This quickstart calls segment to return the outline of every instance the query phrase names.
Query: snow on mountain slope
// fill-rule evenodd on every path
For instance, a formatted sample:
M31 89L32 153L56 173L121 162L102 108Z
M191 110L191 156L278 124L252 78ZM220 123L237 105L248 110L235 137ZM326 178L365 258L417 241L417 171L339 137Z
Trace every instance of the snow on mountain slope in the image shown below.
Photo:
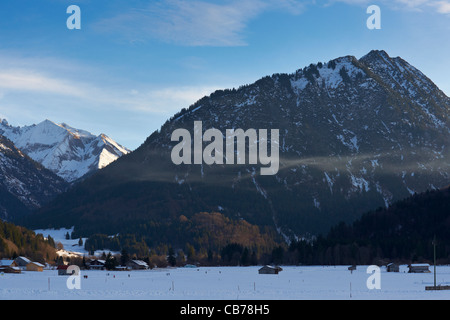
M103 168L123 155L128 154L130 151L103 134L96 136L86 131L77 129L65 124L57 124L49 120L46 120L36 125L20 127L12 127L5 119L0 122L0 133L12 141L19 149L30 157L69 182L73 182L87 174Z
M313 64L289 74L274 74L235 89L219 90L177 113L128 157L120 159L113 166L109 166L86 184L77 185L79 192L69 192L31 218L29 227L48 227L48 221L60 221L60 227L75 226L75 231L86 236L100 232L107 234L137 232L140 221L160 221L164 219L178 219L181 214L187 217L199 212L212 212L218 208L231 219L243 219L261 227L272 226L284 236L298 238L324 233L341 222L352 222L364 213L405 198L412 194L449 185L450 177L449 151L450 99L430 79L403 59L391 57L384 51L375 50L359 59L348 55L323 63ZM224 132L229 129L279 129L280 168L276 176L260 176L256 173L261 166L247 165L173 165L171 153L176 143L170 139L176 129L186 129L194 136L194 122L200 120L204 131L211 128Z
M35 210L54 198L58 194L66 190L68 183L49 170L46 169L19 150L12 142L0 134L0 219L4 219L8 220L28 214L31 210Z

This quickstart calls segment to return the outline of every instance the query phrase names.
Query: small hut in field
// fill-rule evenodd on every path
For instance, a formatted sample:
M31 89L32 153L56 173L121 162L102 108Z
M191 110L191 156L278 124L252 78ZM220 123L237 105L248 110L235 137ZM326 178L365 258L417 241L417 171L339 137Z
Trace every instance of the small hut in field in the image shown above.
M259 269L259 274L279 274L283 269L281 267L277 266L269 266L267 265Z
M400 269L399 265L394 263L391 263L386 266L387 273L388 272L393 272L397 273L401 270L398 269Z
M430 265L428 264L412 264L408 266L409 270L408 273L431 273L430 269L429 271Z

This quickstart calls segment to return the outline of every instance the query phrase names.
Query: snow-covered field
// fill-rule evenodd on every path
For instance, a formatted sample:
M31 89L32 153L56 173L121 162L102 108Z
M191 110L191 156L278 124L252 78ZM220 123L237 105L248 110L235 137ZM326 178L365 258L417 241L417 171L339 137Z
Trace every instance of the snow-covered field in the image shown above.
M366 283L368 278L367 267L359 266L352 274L345 266L333 267L283 267L283 271L278 275L258 275L258 267L231 267L162 269L156 270L124 272L94 271L81 271L81 290L69 290L67 285L68 276L58 276L56 270L46 270L42 272L24 272L20 274L0 274L0 300L113 300L312 300L345 300L349 299L368 300L424 300L429 299L450 300L450 291L425 291L425 286L433 285L433 274L406 274L406 266L401 267L400 273L387 273L383 268L381 275L381 290L368 290ZM437 284L450 285L450 266L437 267Z
M348 299L369 300L424 300L429 299L450 300L450 291L425 291L425 286L432 286L434 282L434 274L407 274L408 266L401 266L400 273L388 273L382 267L381 278L381 290L368 290L367 281L371 275L367 273L367 266L358 266L357 270L350 273L347 266L327 267L318 266L308 267L293 267L283 266L283 271L278 275L260 275L257 270L261 267L218 267L159 269L140 271L113 272L107 271L80 271L81 290L70 290L67 286L68 276L57 276L57 270L44 270L44 272L22 272L22 274L0 274L0 300L159 300L344 300ZM61 242L67 251L59 253L64 255L75 253L82 256L86 253L83 247L78 246L78 240L65 240L66 232L72 233L71 229L59 230L35 230L36 233L42 233L45 237L50 234L57 242ZM437 267L437 283L443 285L450 285L450 266ZM95 253L101 255L100 251Z

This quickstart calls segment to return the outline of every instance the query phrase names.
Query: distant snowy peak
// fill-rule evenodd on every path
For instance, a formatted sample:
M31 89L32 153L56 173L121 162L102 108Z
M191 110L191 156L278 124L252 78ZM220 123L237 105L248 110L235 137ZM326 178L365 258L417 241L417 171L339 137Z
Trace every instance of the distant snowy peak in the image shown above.
M67 181L72 182L88 174L105 167L122 156L131 152L104 134L96 136L87 131L74 128L66 124L57 124L49 120L46 120L36 125L20 127L14 127L8 124L7 120L0 120L0 133L12 141L16 146L30 157L55 173Z

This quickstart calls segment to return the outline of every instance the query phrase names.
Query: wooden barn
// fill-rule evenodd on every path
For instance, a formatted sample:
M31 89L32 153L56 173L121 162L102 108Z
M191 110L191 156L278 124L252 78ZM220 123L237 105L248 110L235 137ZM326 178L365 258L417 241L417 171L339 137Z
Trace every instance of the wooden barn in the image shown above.
M26 271L43 272L43 270L45 266L37 262L32 262L26 265Z
M400 269L399 265L394 263L391 263L386 266L387 273L388 272L400 272L400 270L398 269Z
M408 273L431 273L430 269L429 271L430 265L428 264L412 264L408 266L409 270Z
M21 269L18 267L4 266L0 266L0 273L11 274L19 274L21 273Z
M32 262L31 260L25 257L21 256L20 256L15 259L16 264L20 267L22 267L26 268L26 266Z
M21 273L21 271L14 260L0 260L0 273Z
M267 265L259 269L259 274L279 274L283 269L281 267L277 266L269 266Z

